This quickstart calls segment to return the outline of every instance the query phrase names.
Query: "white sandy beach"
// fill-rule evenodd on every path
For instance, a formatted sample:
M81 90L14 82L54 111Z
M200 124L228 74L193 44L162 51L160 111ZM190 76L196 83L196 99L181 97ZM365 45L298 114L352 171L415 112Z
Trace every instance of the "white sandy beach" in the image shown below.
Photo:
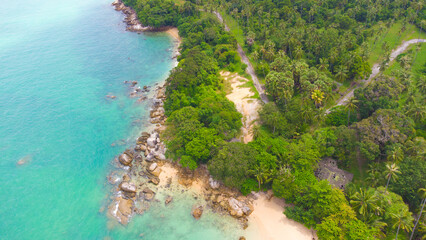
M261 192L257 194L258 199L253 201L254 210L248 218L248 227L245 231L245 236L247 240L307 240L318 239L314 232L314 237L311 230L299 223L287 218L283 213L285 204L284 200L274 197L272 199L268 200L266 193ZM173 178L175 182L178 177L178 170L168 162L161 167L162 171L160 175L160 186L166 183L168 178ZM195 192L201 194L207 185L199 180L195 180L190 187Z
M259 193L258 199L254 201L254 211L248 218L249 222L249 226L246 230L249 235L246 236L247 240L298 240L308 240L317 239L316 235L313 236L311 230L299 223L287 218L283 213L285 204L284 200L274 197L269 201L265 193Z

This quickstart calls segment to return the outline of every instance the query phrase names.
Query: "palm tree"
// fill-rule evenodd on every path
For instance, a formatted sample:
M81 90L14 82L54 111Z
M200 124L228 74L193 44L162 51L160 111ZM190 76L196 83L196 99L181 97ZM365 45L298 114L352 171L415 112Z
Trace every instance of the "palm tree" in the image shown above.
M295 48L294 53L295 59L301 59L303 55L303 51L301 46L299 45Z
M426 93L426 78L425 76L421 76L417 81L416 87L418 88L421 93Z
M316 106L318 107L322 102L324 98L324 94L321 90L317 89L316 89L312 92L311 97L314 101Z
M390 164L388 162L386 165L386 178L388 179L387 182L385 190L385 194L386 193L389 183L391 179L392 178L397 179L398 176L396 176L402 172L399 171L399 167L394 163Z
M261 165L257 165L253 168L255 169L250 170L249 173L253 174L256 178L258 182L259 191L260 191L263 178L262 177L263 173L263 169L262 169Z
M255 50L251 55L253 60L256 61L259 59L259 54L257 50Z
M410 240L412 239L415 231L415 229L421 218L425 203L426 203L426 188L421 188L417 191L420 193L423 200L422 199L422 204L420 205L422 205L420 213L416 222L413 228L412 233L410 237Z
M256 178L258 182L258 185L260 191L261 185L261 184L270 182L272 179L271 177L274 175L272 171L264 164L260 163L255 165L254 169L250 170L249 173L253 174Z
M254 32L250 31L249 31L246 38L247 42L248 45L251 46L254 44L255 38L256 36Z
M316 122L320 122L324 120L325 116L325 109L323 108L315 108L315 112L314 119Z
M408 115L416 122L420 122L425 117L426 113L426 106L422 105L420 105L415 101L413 101L413 103L409 105L409 108L407 112L405 113Z
M275 134L276 126L279 123L280 119L280 114L279 112L276 112L272 113L270 117L270 121L271 121L274 127L273 128L273 134Z
M348 72L346 67L344 66L339 66L337 69L336 73L335 75L337 80L341 82L343 82L347 76L347 72Z
M300 114L304 121L304 123L306 123L312 119L312 112L313 114L312 108L307 106L303 106L301 110Z
M346 105L346 107L345 107L348 112L348 120L347 122L349 128L350 119L350 115L351 111L352 111L358 108L357 103L360 102L352 97L353 98L349 99Z
M414 59L412 63L414 64L416 60L418 52L421 50L421 46L420 43L417 43L416 46L416 51Z
M398 226L397 229L396 236L395 240L397 240L400 228L407 231L407 232L411 230L412 228L413 222L413 218L407 208L400 208L398 212L396 213L392 213L390 214L393 220L394 220L394 225L391 227L396 228L396 226Z
M318 69L321 71L326 71L328 68L329 67L327 59L321 58L320 60L320 64L318 65Z
M403 152L401 148L402 147L396 146L398 147L394 147L389 154L387 158L388 160L393 162L398 163L403 159Z
M350 197L350 203L353 208L357 211L358 211L361 216L363 216L363 221L366 222L369 215L374 212L375 213L383 211L380 208L377 203L378 202L378 198L373 188L370 188L364 191L361 187L359 191L358 191Z

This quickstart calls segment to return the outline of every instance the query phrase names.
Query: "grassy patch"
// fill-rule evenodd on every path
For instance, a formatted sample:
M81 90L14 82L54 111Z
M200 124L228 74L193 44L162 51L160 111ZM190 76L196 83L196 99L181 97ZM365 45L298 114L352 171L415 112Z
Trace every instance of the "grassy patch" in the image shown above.
M222 76L223 82L222 80L223 85L222 89L223 91L226 95L231 94L233 89L232 90L231 82L229 80L225 80L225 77Z
M420 43L420 49L417 53L416 50L417 48L417 44L413 44L408 47L408 49L402 54L408 54L411 58L413 61L411 67L411 72L414 76L418 76L422 74L422 70L426 61L426 44L424 43ZM400 63L396 60L391 63L391 65L385 70L384 74L390 76L391 76L394 71L402 70L402 67Z
M410 24L406 24L406 29L403 33L399 33L403 26L403 21L399 21L394 23L390 28L386 29L377 37L377 41L375 43L375 37L370 37L368 41L369 46L371 51L370 56L368 60L371 66L379 61L383 58L385 53L382 47L385 42L387 42L391 50L395 49L398 46L404 41L417 38L426 38L426 33L422 32L414 25ZM377 25L373 27L373 31L377 31L380 27Z
M234 36L239 44L243 47L244 47L245 43L245 39L243 30L239 27L238 22L231 16L224 11L219 11L223 18L226 24L229 28L230 29L230 33Z
M254 93L255 94L251 97L249 98L260 99L260 96L254 85L255 84L251 81L245 81L245 83L241 85L237 86L240 88L250 88L250 91Z

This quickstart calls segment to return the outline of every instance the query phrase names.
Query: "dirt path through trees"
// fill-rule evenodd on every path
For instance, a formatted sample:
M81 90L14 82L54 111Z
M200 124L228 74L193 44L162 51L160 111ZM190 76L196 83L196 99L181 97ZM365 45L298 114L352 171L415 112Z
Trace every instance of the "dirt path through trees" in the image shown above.
M269 100L266 95L262 83L261 85L255 73L255 71L247 56L241 46L237 43L237 50L240 56L243 63L247 65L246 71L251 77L255 87L258 92L261 99L264 103L268 103L270 101ZM223 23L225 28L225 31L230 31L229 27L224 23L223 18L219 12L215 11L212 12L218 17L219 21Z
M338 101L333 107L341 105L345 105L348 100L354 96L354 90L362 86L365 86L369 84L377 75L380 71L380 65L381 64L377 63L372 66L372 72L368 78L363 80L358 84L347 90L346 92ZM411 39L413 40L406 41L404 42L390 54L390 58L389 63L391 63L398 55L402 53L407 49L409 45L417 43L425 43L426 39ZM331 106L326 112L326 114L330 113Z

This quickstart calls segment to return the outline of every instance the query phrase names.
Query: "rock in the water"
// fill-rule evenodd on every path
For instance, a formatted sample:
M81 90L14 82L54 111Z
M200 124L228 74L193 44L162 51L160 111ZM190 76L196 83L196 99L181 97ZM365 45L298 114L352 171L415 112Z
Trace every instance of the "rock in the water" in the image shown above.
M126 153L124 153L120 155L119 158L120 163L126 166L132 165L131 164L133 160L133 158Z
M149 162L153 161L154 159L155 161L155 156L153 154L149 153L150 154L146 154L146 159L145 160Z
M138 151L143 151L143 153L146 149L146 146L141 144L139 144L135 146L135 150Z
M118 220L121 224L125 225L127 224L132 213L133 203L133 201L129 199L126 199L122 197L117 197L111 204L108 208L108 214L118 219Z
M158 163L153 162L155 163L153 163L149 166L147 170L150 172L152 172L156 170L158 165L156 164Z
M152 148L154 148L157 143L157 139L155 135L153 135L147 139L147 145Z
M132 183L126 182L122 182L119 186L122 191L132 193L136 193L136 186Z
M21 166L22 165L26 164L30 162L31 162L32 158L32 156L30 155L28 155L18 160L16 164Z
M158 185L160 182L161 181L157 178L152 178L148 181L150 182L154 184L154 185Z
M218 189L220 187L220 183L212 178L211 176L209 179L209 184L212 189Z
M198 207L193 208L192 213L193 217L198 220L202 215L203 211L203 207L202 206L198 206Z
M157 155L157 158L160 160L166 160L166 158L164 154L161 153Z
M149 188L145 188L143 191L145 200L150 201L154 198L155 194L155 192L154 192L150 189Z
M158 167L154 170L155 171L149 172L156 177L160 177L159 176L161 172L161 168L159 167Z
M166 205L170 203L173 199L173 197L172 196L168 196L165 201L165 203Z
M127 182L130 181L130 178L128 174L124 174L122 178L123 182Z
M129 199L125 199L120 197L118 199L119 206L118 204L118 209L123 215L127 215L127 216L131 215L132 211L133 201Z
M231 198L228 199L228 210L233 217L237 217L238 218L244 216L244 215L247 216L251 214L253 210L253 207L243 202L231 197Z

